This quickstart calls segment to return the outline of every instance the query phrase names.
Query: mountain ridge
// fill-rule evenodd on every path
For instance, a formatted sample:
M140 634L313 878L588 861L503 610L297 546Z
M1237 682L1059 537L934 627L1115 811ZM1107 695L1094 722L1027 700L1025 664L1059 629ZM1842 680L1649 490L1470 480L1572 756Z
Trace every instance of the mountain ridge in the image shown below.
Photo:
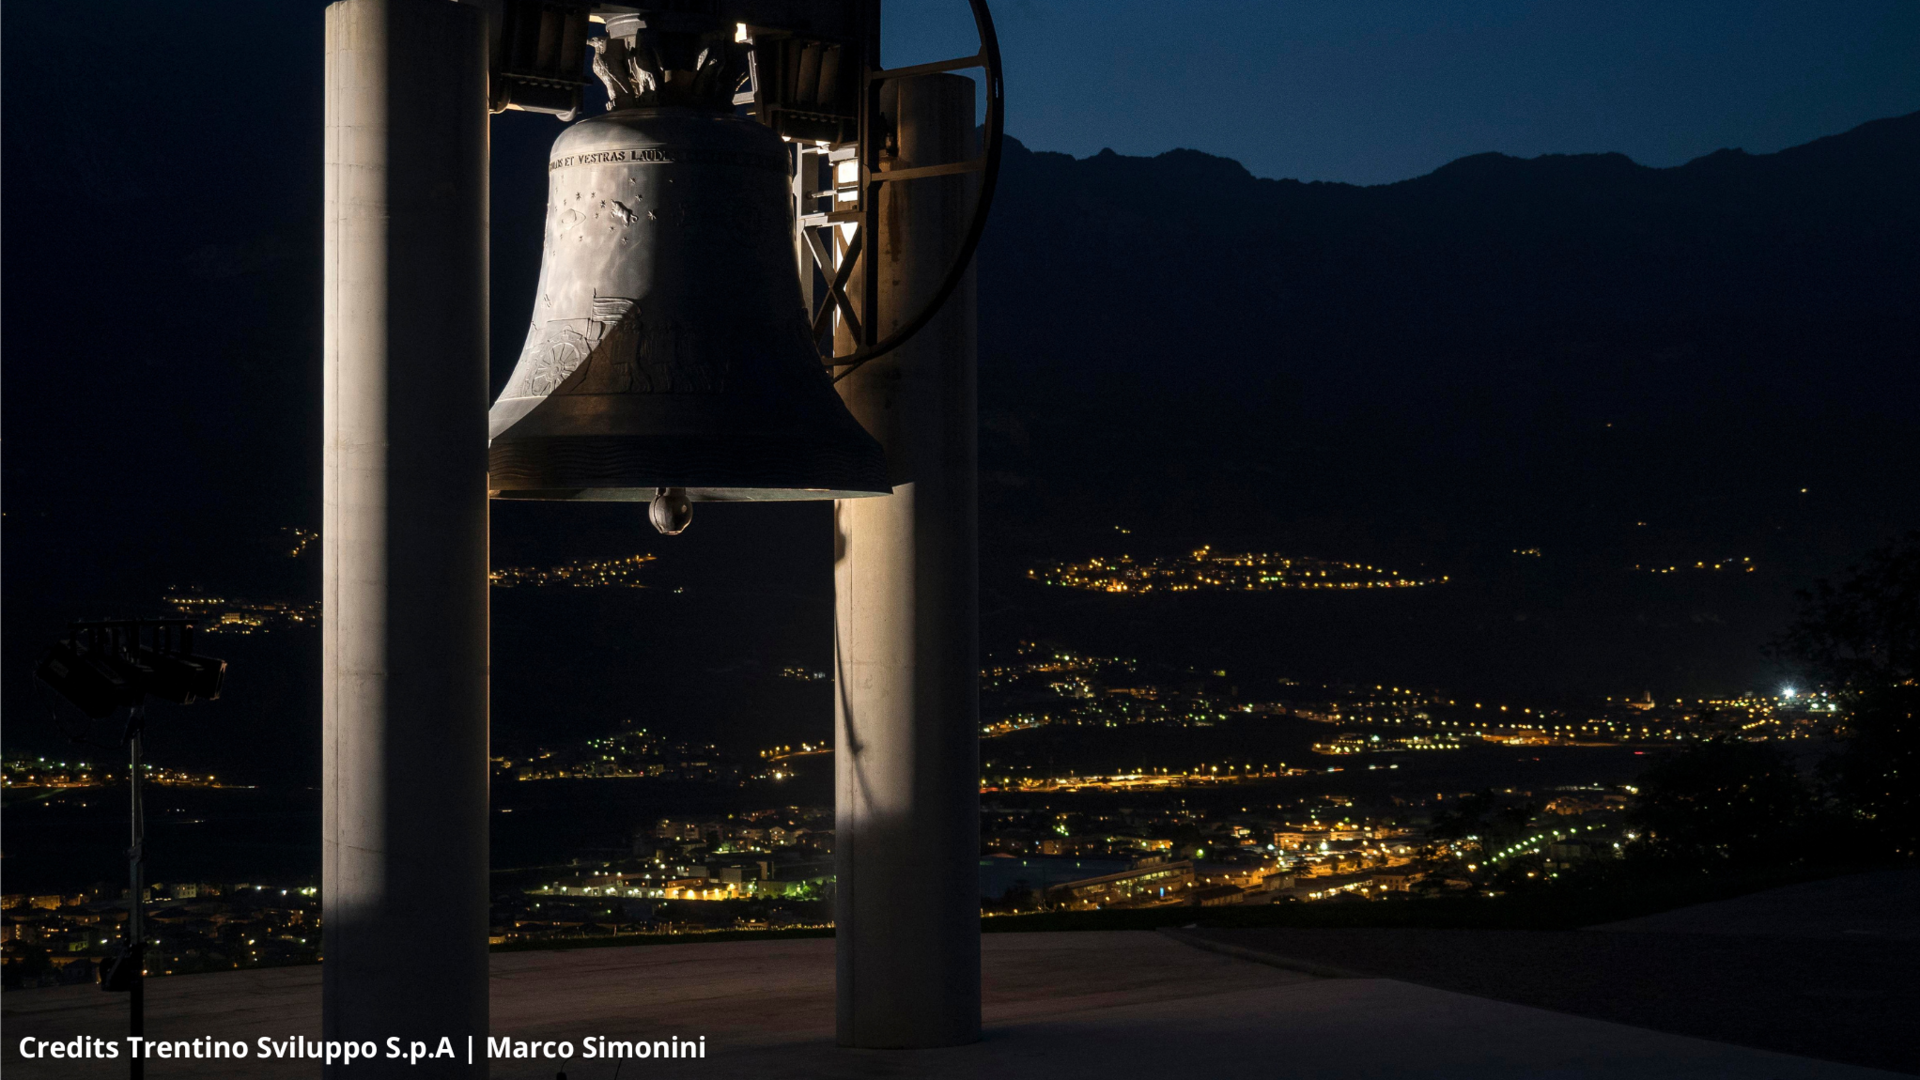
M1911 466L1887 456L1910 442L1920 275L1920 112L1762 155L1722 150L1667 169L1642 166L1619 154L1465 157L1424 176L1374 187L1256 178L1231 160L1182 149L1143 159L1106 153L1078 159L1010 144L994 219L980 249L982 390L989 470L1004 477L1050 478L1053 491L1158 475L1160 487L1224 461L1244 473L1305 469L1328 479L1318 484L1279 480L1237 499L1218 493L1181 515L1240 520L1252 531L1283 527L1272 515L1217 512L1273 499L1376 523L1409 507L1445 517L1445 495L1476 476L1461 505L1503 504L1494 519L1557 517L1549 532L1577 533L1598 517L1634 517L1697 498L1705 475L1719 473L1730 498L1749 501L1809 473L1837 491L1883 465L1902 481L1915 480ZM1768 429L1798 427L1827 440L1872 442L1857 458L1830 447L1781 447ZM1858 483L1841 505L1875 531L1895 517ZM1642 440L1631 454L1584 444L1605 429ZM1575 473L1606 492L1580 491L1576 510L1553 487ZM1721 530L1745 537L1778 524L1755 512ZM1071 499L1060 528L1093 512L1088 499ZM1365 488L1390 505L1365 512L1353 504Z
M1630 164L1633 169L1665 174L1733 160L1756 160L1822 153L1837 145L1852 148L1882 140L1908 147L1920 125L1920 111L1915 112L1865 121L1845 131L1819 137L1770 152L1756 154L1739 147L1723 147L1670 166L1647 166L1618 151L1555 152L1526 157L1495 151L1483 151L1456 157L1428 172L1398 180L1369 184L1338 181L1256 176L1235 158L1189 147L1176 147L1151 155L1122 155L1108 147L1080 159L1063 152L1034 149L1014 135L1007 135L1007 145L1029 154L1082 162L1110 159L1137 162L1155 162L1170 158L1205 159L1250 181L1306 187L1345 188L1364 190L1397 187L1422 181L1468 163L1491 162L1527 163L1592 160Z

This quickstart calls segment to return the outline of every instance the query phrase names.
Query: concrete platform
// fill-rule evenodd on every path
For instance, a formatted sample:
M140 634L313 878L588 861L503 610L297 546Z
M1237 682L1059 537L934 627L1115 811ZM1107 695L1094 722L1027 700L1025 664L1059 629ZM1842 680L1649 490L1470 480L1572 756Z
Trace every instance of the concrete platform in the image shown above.
M1219 944L1293 968L1365 978L1390 978L1431 988L1665 1032L1873 1067L1908 1070L1920 1068L1920 1040L1913 1032L1913 1017L1920 1016L1920 987L1912 978L1920 948L1910 944L1817 941L1729 935L1563 931L1399 929L1280 929L1192 930L1199 942Z
M1772 889L1728 900L1695 905L1653 915L1588 928L1601 931L1735 935L1860 942L1920 942L1920 869L1902 868L1855 874Z
M1419 985L1683 1035L1866 1066L1920 1073L1920 1040L1914 1020L1920 1013L1920 870L1898 869L1816 881L1576 931L1389 929L1312 930L1283 928L1191 931L1183 935L1194 943L1316 974L1398 979Z
M493 957L492 1023L495 1034L542 1039L706 1037L706 1060L628 1061L619 1075L847 1078L1101 1078L1232 1075L1332 1078L1475 1078L1862 1078L1894 1074L1646 1030L1384 979L1325 979L1201 950L1156 933L988 934L984 943L986 1039L973 1046L941 1051L845 1051L833 1047L833 943L825 939L502 954ZM151 982L149 1031L155 1036L249 1039L318 1034L319 969L295 968L167 978ZM87 986L11 992L0 1003L7 1079L124 1076L125 1063L24 1061L18 1052L21 1037L116 1036L123 1030L125 999ZM314 1077L314 1064L250 1061L150 1062L149 1077ZM495 1062L493 1077L550 1080L563 1069L571 1080L613 1080L615 1062L575 1059L565 1062Z

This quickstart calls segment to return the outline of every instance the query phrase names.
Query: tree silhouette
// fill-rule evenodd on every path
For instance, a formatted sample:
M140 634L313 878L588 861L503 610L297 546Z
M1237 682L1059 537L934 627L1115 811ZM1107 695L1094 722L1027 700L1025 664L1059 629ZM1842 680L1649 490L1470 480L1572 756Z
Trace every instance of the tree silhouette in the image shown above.
M1453 805L1435 815L1428 834L1435 839L1454 841L1454 850L1460 851L1464 842L1478 848L1480 854L1474 858L1482 874L1491 874L1492 868L1486 865L1487 853L1501 848L1525 835L1528 826L1539 813L1539 806L1529 801L1510 802L1501 800L1491 789L1460 797Z
M1639 858L1703 868L1732 865L1745 866L1778 859L1778 852L1806 822L1811 810L1811 795L1790 757L1776 745L1727 739L1697 744L1649 768L1639 779L1640 795L1627 820L1641 835L1633 850Z
M1829 691L1858 695L1888 686L1913 685L1920 652L1920 531L1911 531L1870 553L1857 564L1850 565L1837 583L1821 580L1799 593L1800 607L1792 624L1768 646L1776 658L1800 664Z
M1920 531L1910 531L1849 567L1837 583L1822 580L1800 595L1800 609L1791 625L1768 648L1776 658L1797 664L1845 704L1846 714L1840 733L1845 746L1825 767L1834 797L1880 851L1911 857L1920 851L1920 685L1916 685L1916 659L1920 657Z

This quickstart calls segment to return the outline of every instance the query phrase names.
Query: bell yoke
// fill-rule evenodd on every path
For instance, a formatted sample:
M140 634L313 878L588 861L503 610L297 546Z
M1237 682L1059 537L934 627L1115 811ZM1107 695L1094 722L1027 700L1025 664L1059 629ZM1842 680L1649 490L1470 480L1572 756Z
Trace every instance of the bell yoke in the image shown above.
M631 16L609 20L607 38L595 39L594 70L610 90L609 112L567 127L552 147L542 268L528 336L511 378L490 412L489 488L495 498L608 501L668 500L676 512L651 515L663 532L686 527L685 502L838 499L890 493L884 454L835 393L811 335L795 268L787 148L770 128L731 111L736 49L718 29L668 30Z

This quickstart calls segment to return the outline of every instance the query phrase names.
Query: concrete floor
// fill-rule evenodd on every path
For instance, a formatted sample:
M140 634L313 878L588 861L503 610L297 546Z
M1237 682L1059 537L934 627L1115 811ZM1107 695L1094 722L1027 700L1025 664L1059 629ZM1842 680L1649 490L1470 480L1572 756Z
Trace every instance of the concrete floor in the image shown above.
M1384 979L1647 1029L1883 1069L1920 1070L1920 1040L1912 1028L1920 1015L1920 986L1914 979L1920 946L1910 943L1814 940L1690 933L1426 929L1270 929L1189 930L1200 942L1229 945L1278 963Z
M1775 888L1727 900L1690 906L1662 913L1588 928L1612 932L1736 935L1853 942L1893 942L1920 943L1920 869L1902 868L1855 874Z
M833 1047L833 942L824 939L496 954L492 959L492 1027L495 1034L549 1039L706 1037L705 1061L628 1062L622 1075L857 1078L1101 1078L1185 1075L1244 1075L1331 1078L1416 1077L1476 1078L1865 1078L1892 1074L1620 1025L1384 979L1324 979L1194 948L1156 933L988 934L983 945L986 1039L975 1046L939 1051L848 1052ZM243 1038L318 1034L319 969L310 967L166 978L151 982L149 1031L153 1036ZM9 992L0 1003L7 1078L123 1076L124 1063L24 1062L17 1051L21 1037L114 1036L123 1030L125 999L86 986ZM313 1077L313 1064L247 1062L150 1062L149 1077ZM571 1080L613 1080L614 1063L576 1059L551 1063L496 1062L493 1077L549 1080L563 1069Z

